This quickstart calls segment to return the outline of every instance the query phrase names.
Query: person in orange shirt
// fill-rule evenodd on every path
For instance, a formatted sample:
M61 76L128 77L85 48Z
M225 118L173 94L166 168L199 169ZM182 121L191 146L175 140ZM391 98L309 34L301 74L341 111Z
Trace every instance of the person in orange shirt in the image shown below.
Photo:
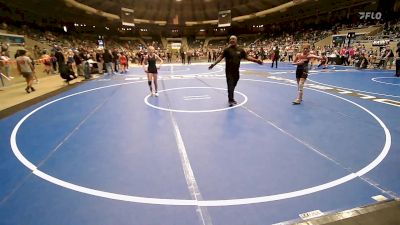
M43 55L41 56L41 60L43 63L45 67L44 72L46 72L48 75L52 70L52 66L50 54L49 56L46 51L43 51Z

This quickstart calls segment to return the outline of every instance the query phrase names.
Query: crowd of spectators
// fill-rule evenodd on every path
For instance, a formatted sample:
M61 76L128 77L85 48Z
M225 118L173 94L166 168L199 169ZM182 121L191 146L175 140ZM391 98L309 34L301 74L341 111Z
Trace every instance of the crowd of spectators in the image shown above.
M59 74L68 82L72 75L83 76L88 80L93 73L101 73L106 72L111 75L115 73L124 73L120 66L121 60L126 60L132 64L141 64L149 46L154 46L158 55L167 63L190 63L198 61L214 61L228 44L225 39L210 40L207 45L205 39L196 39L190 40L187 47L174 51L163 46L160 38L147 38L143 41L138 38L130 40L122 40L118 37L106 37L102 44L99 43L100 37L87 34L77 36L73 34L57 33L47 31L43 32L24 26L19 28L5 24L1 25L7 32L24 35L40 44L24 47L29 50L28 56L38 64L44 64L44 72L48 74ZM239 35L238 40L239 45L252 57L264 60L276 59L278 54L280 61L292 61L295 54L300 51L300 46L306 42L313 46L311 50L314 54L327 56L329 64L340 64L354 66L358 68L374 68L389 69L393 67L394 57L393 50L386 46L371 48L366 48L364 42L381 40L383 36L395 41L399 38L400 30L400 21L396 20L381 24L382 31L372 36L360 36L350 45L338 45L314 46L315 43L327 37L337 33L342 29L364 28L369 24L355 24L351 26L338 24L330 29L312 29L300 30L291 33L283 32L276 34ZM4 76L11 80L13 76L9 64L14 57L9 55L7 48L7 43L1 43L0 67Z

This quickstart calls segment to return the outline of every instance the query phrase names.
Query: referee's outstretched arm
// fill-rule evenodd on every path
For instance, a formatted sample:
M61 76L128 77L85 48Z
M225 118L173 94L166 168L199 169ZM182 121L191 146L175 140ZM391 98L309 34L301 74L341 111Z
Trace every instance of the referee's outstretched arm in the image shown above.
M224 56L222 53L216 60L214 63L209 66L209 70L210 70L224 58Z

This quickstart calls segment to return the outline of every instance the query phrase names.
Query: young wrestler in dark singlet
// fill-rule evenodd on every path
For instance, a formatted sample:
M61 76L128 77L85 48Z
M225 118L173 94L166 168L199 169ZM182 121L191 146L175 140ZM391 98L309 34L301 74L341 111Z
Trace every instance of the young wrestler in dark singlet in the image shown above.
M315 55L309 53L310 48L310 44L303 44L302 49L303 47L303 52L301 53L297 53L294 60L294 65L297 65L296 72L296 79L298 87L298 93L297 97L292 103L296 105L301 103L303 98L303 94L304 84L308 76L308 64L311 59L320 59L322 58Z
M148 49L148 53L146 57L144 58L143 67L148 77L148 84L150 89L151 95L159 96L158 95L158 89L157 78L158 70L163 62L163 61L156 53L155 55L155 50L153 46L149 46ZM157 60L161 61L160 62L159 66L156 65ZM154 83L154 91L153 93L152 82Z

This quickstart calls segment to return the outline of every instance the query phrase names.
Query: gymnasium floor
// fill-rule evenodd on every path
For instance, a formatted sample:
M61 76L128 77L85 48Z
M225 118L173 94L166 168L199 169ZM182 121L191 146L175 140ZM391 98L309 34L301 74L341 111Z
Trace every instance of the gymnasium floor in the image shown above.
M131 68L128 74L99 77L13 114L0 120L0 225L30 224L51 225L57 224L117 225L247 225L284 224L309 218L399 198L400 192L400 78L393 77L394 71L364 70L360 71L347 67L311 70L302 105L292 105L297 89L294 83L294 66L284 63L272 69L269 64L260 65L242 62L240 80L236 89L235 97L239 104L231 109L227 106L226 83L223 63L208 71L208 64L176 65L163 65L159 73L159 97L150 96L143 68Z

